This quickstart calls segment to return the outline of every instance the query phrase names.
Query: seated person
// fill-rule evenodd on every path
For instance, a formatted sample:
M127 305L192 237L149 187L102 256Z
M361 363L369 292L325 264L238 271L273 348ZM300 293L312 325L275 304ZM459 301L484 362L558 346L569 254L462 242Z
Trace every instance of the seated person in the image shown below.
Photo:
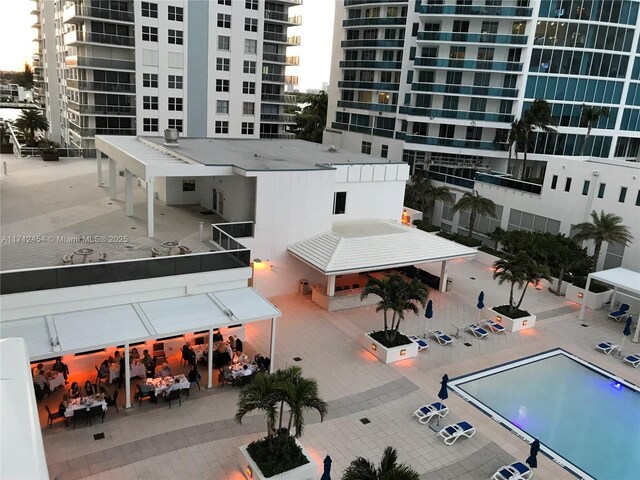
M135 400L139 399L141 395L145 395L149 394L150 396L150 402L153 403L157 403L157 398L155 393L155 389L153 387L146 384L138 384L137 387L138 391L134 396Z
M44 369L40 369L33 377L33 383L39 387L43 395L51 393L49 386L46 380Z
M33 376L37 375L38 374L40 370L44 370L44 367L42 363L40 363L36 365L36 366L32 371Z
M187 378L191 385L195 385L200 380L201 376L198 371L196 365L192 365L192 367L187 376Z
M67 366L67 365L62 362L60 357L58 357L52 367L52 370L63 374L66 383L69 374L69 370Z
M63 395L63 400L61 401L59 405L58 411L61 415L65 415L64 414L69 405L69 396L66 394Z
M235 343L236 347L235 349L237 353L241 354L243 351L243 344L242 340L235 336Z
M264 358L262 355L258 354L254 357L254 361L257 365L259 370L264 370Z
M233 378L232 372L232 368L230 363L227 363L222 369L222 373L224 380L232 380Z
M99 368L98 374L99 378L103 379L106 378L108 379L110 376L110 371L109 364L107 359L105 359L101 364Z
M145 349L143 352L142 362L148 370L153 361L153 359L149 354L148 350Z
M81 397L81 393L80 388L77 382L73 382L70 389L70 394L69 394L71 399L76 399Z
M223 341L223 337L219 330L218 330L214 332L212 338L214 343L215 342L221 342Z
M85 383L84 387L85 389L85 395L88 396L92 396L96 393L94 388L92 384L88 379Z
M254 373L249 368L247 364L243 365L242 374L242 376L250 376Z
M108 406L113 404L113 400L112 398L107 392L104 386L100 386L99 391Z
M165 362L159 371L157 376L162 377L171 376L172 371L171 368L168 363Z
M140 359L140 355L137 349L137 348L134 347L131 351L130 353L130 357L131 361L136 361Z

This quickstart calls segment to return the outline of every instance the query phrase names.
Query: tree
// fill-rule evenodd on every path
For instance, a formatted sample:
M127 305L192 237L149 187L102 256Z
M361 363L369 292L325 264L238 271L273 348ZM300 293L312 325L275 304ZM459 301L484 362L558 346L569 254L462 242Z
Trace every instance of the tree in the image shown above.
M27 146L31 147L35 146L35 131L47 131L49 128L49 123L39 109L22 109L19 117L14 122L15 127L20 130L27 140Z
M518 148L523 146L525 143L524 128L524 124L522 120L517 120L512 123L511 128L509 132L507 137L508 151L508 157L507 172L509 172L509 168L511 163L512 151L513 151L516 161L518 160Z
M245 415L256 410L264 412L267 423L267 438L273 438L276 433L275 426L276 422L277 410L276 406L279 399L278 392L276 389L276 384L271 376L259 373L251 384L241 390L237 404L237 411L234 418L240 425Z
M304 96L300 95L299 98L310 105L305 106L300 113L296 113L296 137L305 140L317 143L322 143L322 135L326 124L328 97L326 91L322 91L316 94L308 94Z
M520 309L529 281L535 285L542 279L550 279L547 267L539 264L530 256L525 251L519 251L514 255L510 255L505 258L497 260L493 265L494 269L493 280L498 279L499 284L506 282L510 283L510 293L508 310L510 314L516 313ZM515 303L514 294L515 285L522 289L522 293L517 304Z
M584 103L582 106L581 127L586 127L587 131L580 151L580 155L583 155L589 138L590 137L593 126L597 124L601 117L608 118L609 116L609 109L605 107L588 106Z
M469 211L470 214L468 226L468 239L471 240L476 217L478 215L495 218L495 203L491 200L480 195L475 191L471 193L466 192L454 206L452 210L454 212L460 212Z
M589 262L589 258L586 252L586 249L582 248L572 239L559 234L554 237L554 243L551 247L550 252L550 260L558 271L558 281L555 292L557 296L561 296L561 287L565 273L569 272L574 269L582 266Z
M400 324L405 317L405 312L410 311L416 314L418 313L417 303L424 307L428 298L428 289L420 280L414 279L410 282L405 281L400 275L395 274L387 278L378 279L371 277L361 293L361 300L371 295L377 295L381 299L376 305L376 312L383 311L384 319L384 336L386 341L391 345L395 342ZM388 311L393 312L390 328L388 325Z
M423 212L427 217L430 223L433 223L433 211L436 201L441 201L445 202L451 199L451 193L449 188L443 186L439 187L434 186L426 175L413 175L411 182L406 188L405 193L405 204L410 207Z
M304 428L304 411L314 409L320 414L321 422L328 411L327 403L321 399L318 394L318 386L316 380L303 377L299 375L291 380L279 386L279 388L283 394L284 403L286 403L290 410L289 416L288 430L290 433L293 425L295 428L295 438L301 438Z
M29 64L25 63L24 67L24 71L22 75L22 81L21 79L20 85L24 87L26 89L30 89L34 86L33 73L31 67Z
M535 99L529 110L525 111L522 119L517 122L521 122L517 128L516 137L518 138L517 142L522 143L523 149L523 164L521 177L524 181L527 158L527 153L531 143L532 135L535 130L541 130L546 133L555 132L555 128L551 127L557 123L551 114L551 106L545 99Z
M620 244L626 246L634 239L628 227L622 224L622 218L612 213L605 214L603 210L599 215L595 210L591 212L591 222L585 222L575 225L578 233L573 237L576 241L581 242L587 240L593 240L595 244L594 249L594 260L593 271L596 271L603 241L604 242Z
M358 457L353 460L342 476L342 480L419 480L419 474L406 464L397 464L398 455L396 450L391 447L387 447L384 451L383 456L378 467L363 457Z

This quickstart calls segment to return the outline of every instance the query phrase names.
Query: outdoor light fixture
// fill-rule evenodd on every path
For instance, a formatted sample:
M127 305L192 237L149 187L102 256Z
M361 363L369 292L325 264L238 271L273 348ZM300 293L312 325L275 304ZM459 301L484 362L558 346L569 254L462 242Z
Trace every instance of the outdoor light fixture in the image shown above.
M371 346L372 350L377 351L377 347L376 345L372 343Z
M578 296L578 298L582 299L584 296L584 294L580 292L579 292L577 296Z
M253 478L253 474L252 470L250 466L247 466L245 470L245 472L248 478Z
M611 384L612 387L618 390L619 390L623 387L622 386L620 382L615 382Z
M497 322L501 322L502 320L501 316L496 316L496 320Z
M528 320L523 320L522 323L523 326L526 326L528 324Z
M402 349L401 351L400 349L400 356L402 356L406 355L406 349Z

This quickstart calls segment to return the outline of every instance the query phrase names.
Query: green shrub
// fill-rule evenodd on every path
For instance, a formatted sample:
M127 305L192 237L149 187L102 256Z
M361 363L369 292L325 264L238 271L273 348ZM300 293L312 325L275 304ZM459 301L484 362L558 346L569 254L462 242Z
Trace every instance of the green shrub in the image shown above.
M310 462L304 455L299 445L295 442L294 438L287 433L282 433L274 438L265 438L250 443L247 447L247 451L261 471L267 478L293 469Z
M399 332L397 333L395 338L393 341L389 342L386 340L384 331L376 331L369 334L369 336L387 348L390 348L405 345L411 344L412 342L408 337Z
M415 220L413 223L417 228L423 231L428 232L436 232L440 230L440 227L431 224L426 221L422 220Z
M601 293L611 289L609 285L603 283L596 280L591 280L589 291L595 293ZM575 286L579 288L584 289L586 285L586 277L575 277L571 283Z
M441 231L437 233L437 235L447 239L464 245L470 247L478 247L482 245L482 242L478 240L473 238L469 239L465 236L460 235L456 234L452 234Z
M531 315L528 311L518 309L514 308L512 312L509 305L500 305L502 306L491 307L494 311L509 318L514 319L525 317Z

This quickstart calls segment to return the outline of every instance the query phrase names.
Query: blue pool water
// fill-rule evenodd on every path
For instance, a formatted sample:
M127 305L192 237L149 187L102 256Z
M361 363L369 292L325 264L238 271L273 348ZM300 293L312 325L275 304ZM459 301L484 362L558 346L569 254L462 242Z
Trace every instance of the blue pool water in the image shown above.
M481 378L450 382L530 436L538 438L543 445L590 476L602 480L640 480L640 393L625 386L614 387L615 381L560 353L501 371L483 372Z

